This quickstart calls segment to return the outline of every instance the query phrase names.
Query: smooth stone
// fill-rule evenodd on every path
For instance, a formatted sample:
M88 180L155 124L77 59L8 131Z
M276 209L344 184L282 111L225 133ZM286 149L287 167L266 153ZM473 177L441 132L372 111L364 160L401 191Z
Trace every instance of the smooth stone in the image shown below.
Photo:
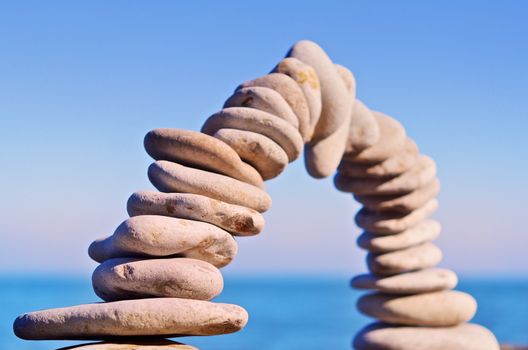
M449 289L453 289L457 285L458 279L456 274L450 270L438 268L437 267L385 277L376 276L371 274L365 274L357 276L351 280L352 287L359 289L374 289L380 292L390 294L414 294L430 292Z
M334 66L338 74L341 78L345 85L348 94L349 99L353 104L356 99L356 80L353 74L349 69L342 65L338 64L334 64Z
M344 176L342 173L338 173L335 178L335 185L338 190L345 192L350 192L360 196L369 196L406 194L426 185L432 181L436 175L436 163L429 157L421 155L414 167L400 175L388 179L366 178L356 178Z
M380 254L369 253L367 256L367 264L370 271L377 275L390 275L417 270L432 267L438 264L442 259L442 252L436 245L428 242L414 246L401 250Z
M190 193L204 196L232 204L251 208L259 212L264 212L271 207L271 198L266 192L259 188L254 186L227 176L188 167L173 162L165 161L157 161L149 166L148 171L148 177L151 182L159 191L168 193L175 192Z
M474 316L477 308L477 304L474 298L468 294L462 292L450 290L410 295L396 295L377 293L368 294L361 296L358 300L357 307L361 313L387 323L403 325L418 326L445 327L455 326L468 321Z
M240 89L234 92L232 96L228 98L224 104L223 108L236 107L245 107L252 108L264 111L279 117L287 121L297 129L299 126L299 121L295 113L290 106L282 96L281 94L271 88L259 86L253 86Z
M286 74L278 73L271 73L264 76L242 83L237 89L237 90L248 87L258 86L270 88L279 93L286 101L298 118L298 129L304 141L307 141L309 136L310 118L310 114L309 107L304 94L302 90L295 80Z
M190 350L199 350L195 347L179 343L164 339L141 340L137 340L125 340L121 341L90 343L67 347L62 348L57 350L73 350L77 349L86 350L162 350L167 349Z
M87 339L102 340L110 337L131 336L157 336L170 337L182 335L215 335L233 333L243 328L247 322L248 316L247 312L239 306L205 301L174 298L154 298L89 304L33 312L19 316L15 321L13 326L15 334L20 338L30 340L73 339Z
M322 108L321 92L319 79L313 67L293 57L287 57L280 61L278 65L272 70L275 72L286 74L296 81L304 94L310 113L309 128L307 136L307 140L310 140L313 134L316 125L320 117Z
M383 253L395 251L407 248L426 242L431 241L437 238L441 230L441 226L439 222L434 220L425 220L410 228L402 232L390 235L378 235L365 231L358 237L357 242L358 246L371 252L378 253Z
M117 227L112 236L94 241L89 248L89 256L98 263L112 258L135 257L170 257L175 255L202 260L208 262L217 267L222 267L230 263L237 253L237 243L229 233L213 225L204 222L152 215L143 215L130 218Z
M369 325L361 330L354 338L353 345L356 350L499 350L499 345L494 335L487 329L479 325L473 324L463 324L453 327L416 327L396 326L380 323L375 323Z
M314 144L328 137L341 128L343 124L348 122L352 105L346 86L331 60L321 47L312 41L302 40L292 46L287 55L287 56L296 58L313 68L317 74L320 84L322 106L321 115L315 128L314 134L311 141Z
M411 169L416 163L418 159L418 148L412 139L407 138L405 148L392 156L381 162L372 164L366 164L350 162L345 159L342 161L338 169L341 174L348 177L361 178L384 178L397 176Z
M242 159L256 168L264 180L269 180L279 175L286 167L289 161L288 156L282 148L275 142L271 139L261 134L249 131L232 129L219 129L213 136L223 141L232 147L239 155Z
M404 127L395 119L378 111L372 111L374 117L379 127L379 138L377 143L372 146L357 153L344 155L343 159L349 162L371 164L381 162L400 152L405 148L407 136Z
M415 210L425 205L428 201L437 196L440 190L440 181L435 177L431 182L411 192L401 195L383 195L379 196L361 195L354 195L355 199L369 210L378 211L394 211L403 213L407 213Z
M438 200L434 197L421 207L409 213L403 213L390 211L382 212L371 211L365 208L363 208L356 214L355 219L357 225L370 233L381 235L387 235L400 233L416 225L431 216L438 209Z
M351 154L355 154L373 146L379 141L380 135L380 129L376 120L372 112L359 100L355 99L352 107L349 131L347 141L345 147L344 158Z
M147 153L156 160L163 160L177 162L192 167L225 175L253 185L262 188L264 187L262 178L258 172L254 168L243 162L235 151L223 142L209 135L198 132L179 129L165 128L153 129L145 135L144 144Z
M252 209L237 205L231 204L204 196L200 195L184 193L166 193L154 191L139 191L132 194L129 198L127 204L127 210L130 217L144 215L159 215L205 222L219 227L237 236L250 236L260 233L264 227L264 218L260 213Z
M102 299L106 301L114 301L118 300L161 297L170 297L200 300L210 300L221 293L223 286L223 279L219 270L211 264L200 260L184 258L152 259L142 260L130 258L116 258L106 260L95 269L92 276L92 283L95 293Z
M297 129L287 122L280 118L266 112L251 108L237 107L231 107L214 114L206 121L202 128L202 132L213 136L218 130L227 128L250 131L261 134L269 138L278 144L286 153L290 162L298 158L304 146L304 142Z

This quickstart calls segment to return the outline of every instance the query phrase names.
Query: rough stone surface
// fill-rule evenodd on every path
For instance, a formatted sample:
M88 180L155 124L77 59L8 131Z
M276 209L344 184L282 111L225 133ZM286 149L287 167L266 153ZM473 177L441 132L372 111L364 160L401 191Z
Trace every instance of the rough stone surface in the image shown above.
M263 135L248 131L232 129L219 129L213 136L223 141L232 147L239 155L243 160L254 166L261 175L264 180L268 180L277 176L285 169L289 161L288 156L282 148L275 142L271 139Z
M464 324L454 327L401 327L388 325L380 323L374 323L361 330L356 336L352 344L356 350L405 350L409 349L416 350L499 350L499 345L495 337L490 331L483 327L475 324Z
M254 168L243 162L235 151L223 142L211 136L198 132L179 129L165 128L161 128L150 131L145 137L144 142L145 148L148 154L156 160L163 160L176 162L200 169L214 172L235 178L241 181L249 183L260 188L264 187L261 175Z
M161 297L170 297L201 300L209 300L220 294L223 288L223 279L219 270L211 264L200 260L184 258L152 259L142 260L127 258L117 258L107 260L98 266L92 274L92 284L95 292L102 300L111 301L130 299Z
M259 86L271 88L276 91L284 98L296 115L298 119L298 129L304 141L307 141L309 136L310 120L310 114L309 107L304 94L300 86L288 75L280 73L272 73L259 78L245 82L238 87L237 90L248 87Z
M309 129L307 135L307 140L310 140L313 134L316 125L321 115L322 105L320 85L318 76L314 69L309 65L293 57L287 57L280 61L278 65L274 68L274 72L282 73L287 75L297 82L305 97L310 113Z
M440 181L435 177L431 182L411 192L400 195L382 195L378 196L364 195L354 195L354 198L360 203L364 205L367 209L375 211L394 211L406 213L416 210L425 205L428 201L437 196L440 190Z
M109 337L120 336L155 336L170 337L180 335L216 335L236 332L244 327L248 318L247 312L242 308L236 305L216 303L205 301L171 298L154 298L90 304L32 312L18 317L14 323L15 334L22 339L33 340L60 339L88 339L101 340Z
M223 108L236 107L245 107L252 108L264 111L284 119L296 128L299 128L299 121L295 113L283 97L276 91L270 88L259 86L253 86L240 89L234 92L232 96L228 98L224 104Z
M391 212L381 212L371 211L363 207L356 215L355 219L358 226L374 234L384 235L391 234L400 233L416 225L427 218L435 212L438 207L438 202L436 198L433 198L421 207L409 213Z
M231 204L200 195L184 193L166 193L154 191L139 191L131 195L127 203L127 210L130 216L151 215L159 215L199 221L209 223L219 227L235 235L242 236L254 235L260 233L264 226L264 218L260 213L252 209L241 206Z
M389 275L421 269L432 267L438 264L442 258L442 252L438 247L431 243L425 243L401 250L380 254L369 253L367 257L367 264L370 271L377 275Z
M395 251L407 248L426 242L434 240L440 234L441 228L440 223L434 220L425 220L410 228L400 233L389 235L378 235L367 232L364 232L358 237L357 242L358 246L375 253L383 253Z
M369 274L359 275L352 279L351 284L354 288L363 289L374 289L383 293L394 294L410 294L423 293L449 289L453 289L456 285L458 281L456 274L450 270L438 268L432 268L395 275L387 277L382 277Z
M448 290L412 295L395 295L378 293L368 294L363 296L358 299L357 306L360 311L366 315L373 317L383 322L394 324L417 326L446 327L455 326L461 323L469 321L475 314L477 306L476 302L473 297L463 292Z
M73 350L77 349L86 350L162 350L167 349L190 350L199 350L195 347L163 339L155 340L157 339L147 340L137 340L128 340L108 342L89 343L62 348L57 350Z
M379 141L380 133L378 124L373 114L360 100L356 99L353 104L352 108L350 126L344 155L357 154L357 153L374 145Z
M303 147L304 143L299 131L286 121L276 116L266 112L251 108L237 107L230 107L216 113L209 117L202 128L202 132L213 136L218 130L227 128L250 131L261 134L269 138L278 144L286 153L290 162L298 158Z
M263 213L271 207L271 198L266 192L259 188L254 186L227 176L188 167L173 162L165 161L157 161L148 168L148 177L152 184L159 190L163 192L180 192L201 195L228 203L248 207Z
M213 225L203 222L153 215L143 215L130 218L124 221L110 237L94 241L89 248L89 256L99 263L112 258L131 257L168 257L176 255L206 261L217 267L222 267L226 265L233 259L237 252L237 244L233 237L227 232Z

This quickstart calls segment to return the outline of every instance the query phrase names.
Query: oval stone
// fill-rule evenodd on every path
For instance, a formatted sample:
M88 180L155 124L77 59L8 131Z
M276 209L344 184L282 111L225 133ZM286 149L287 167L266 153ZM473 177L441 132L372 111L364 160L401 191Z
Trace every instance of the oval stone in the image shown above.
M233 333L243 328L247 322L248 316L247 312L240 306L204 301L174 298L154 298L150 299L127 300L105 303L86 304L62 308L51 309L29 313L18 317L15 321L13 326L15 334L22 339L33 340L91 339L98 340L110 337L130 336L153 336L172 337L182 335L215 335Z
M130 218L123 222L110 237L94 241L89 248L89 256L98 263L112 258L135 257L168 257L176 255L206 261L217 267L222 267L228 264L233 259L237 252L237 243L229 233L213 225L204 222L152 215L143 215Z
M256 168L264 180L269 180L279 175L286 167L289 161L288 156L282 148L271 139L258 133L243 130L229 129L219 129L213 136L220 139L232 147L239 155L242 159Z
M382 254L377 254L369 253L367 257L367 264L370 271L377 275L389 275L421 269L432 267L438 264L442 258L442 251L435 245L429 242L401 250Z
M127 203L127 210L130 217L144 215L159 215L205 222L215 225L237 236L248 236L257 234L261 232L264 226L264 218L260 213L252 209L237 205L231 204L204 196L200 195L184 193L166 193L154 191L139 191L130 196Z
M378 124L372 112L359 100L355 99L352 108L351 117L347 141L345 148L344 157L355 154L375 145L379 140L380 136L380 132Z
M92 277L92 283L95 293L102 299L106 301L160 297L170 297L200 300L209 300L220 294L223 288L223 279L219 270L211 264L200 260L184 258L154 259L141 260L128 258L107 259L94 270Z
M77 349L86 350L162 350L166 349L189 350L198 350L198 348L164 339L155 339L151 340L134 340L124 341L102 342L83 344L75 346L71 346L58 349L59 350L73 350Z
M290 162L298 158L304 145L303 140L297 129L284 120L269 113L255 109L240 107L231 107L214 114L208 118L202 128L202 132L213 136L220 129L226 128L250 131L261 134L275 141L286 153Z
M152 184L161 192L180 192L201 195L232 204L248 207L260 212L264 212L271 207L271 198L266 192L259 188L254 186L227 176L188 167L173 162L163 161L157 161L150 165L148 171L148 177Z
M394 295L377 293L364 295L358 299L357 306L360 312L368 316L373 317L383 322L394 324L417 326L446 327L455 326L468 321L474 316L477 306L475 299L468 294L462 292L450 290L412 295Z
M380 323L374 323L361 330L355 337L353 343L354 349L359 350L404 350L402 349L425 350L499 350L499 345L494 335L487 329L479 325L473 324L463 324L453 327L417 327L393 326Z

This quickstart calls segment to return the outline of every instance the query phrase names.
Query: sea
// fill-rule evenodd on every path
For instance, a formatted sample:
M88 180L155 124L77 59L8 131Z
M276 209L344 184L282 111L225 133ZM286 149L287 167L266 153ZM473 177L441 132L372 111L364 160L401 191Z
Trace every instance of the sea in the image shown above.
M235 334L206 337L184 337L176 340L197 347L202 350L244 350L261 349L272 350L351 349L351 341L355 333L372 320L360 314L355 308L355 302L362 293L349 288L349 278L342 276L286 276L280 277L258 276L226 276L224 292L214 300L241 305L250 313L250 319L245 329ZM24 341L15 337L12 331L13 320L21 313L42 309L99 301L92 291L90 283L85 278L66 276L0 276L0 350L25 350L54 349L81 343L77 341ZM501 342L511 344L528 344L528 278L463 278L456 289L471 293L478 300L479 306L478 312L473 321L491 329Z

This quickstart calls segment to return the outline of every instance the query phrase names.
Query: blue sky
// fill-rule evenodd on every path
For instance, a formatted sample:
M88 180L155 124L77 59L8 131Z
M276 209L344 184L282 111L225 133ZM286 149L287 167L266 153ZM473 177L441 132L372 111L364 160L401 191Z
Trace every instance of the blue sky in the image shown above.
M220 108L237 84L268 72L296 40L312 39L324 47L335 62L348 66L358 81L358 94L369 106L399 118L424 152L437 160L442 184L440 219L445 227L438 243L445 252L444 264L464 274L528 274L526 212L528 156L528 44L528 3L520 1L399 1L254 2L100 1L16 1L0 3L0 153L1 227L0 272L52 272L89 274L95 265L87 258L86 249L92 239L110 234L126 216L125 201L134 190L152 188L145 174L150 161L142 147L143 134L154 127L174 127L198 130L205 119ZM353 245L358 232L352 221L358 207L349 196L335 191L330 180L309 179L299 159L280 177L266 185L275 203L266 216L268 225L260 237L241 239L239 256L227 270L232 273L355 273L364 270L364 253Z

